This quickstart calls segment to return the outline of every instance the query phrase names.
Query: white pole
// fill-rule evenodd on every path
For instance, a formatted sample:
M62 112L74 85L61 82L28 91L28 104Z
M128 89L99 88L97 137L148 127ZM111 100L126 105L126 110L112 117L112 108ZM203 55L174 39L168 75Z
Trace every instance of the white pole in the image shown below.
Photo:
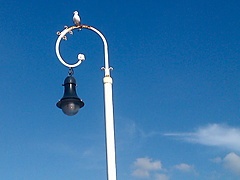
M106 139L106 148L107 164L107 168L108 180L116 180L116 169L115 150L115 142L114 125L113 110L112 91L112 78L110 77L105 77L103 78L104 88L104 93L105 109L105 113Z
M105 77L103 78L104 88L104 94L105 114L105 118L106 148L107 169L107 174L108 180L115 180L117 179L116 170L116 158L115 151L116 153L115 146L115 142L114 121L113 109L112 88L112 84L113 82L110 73L111 68L109 67L108 52L108 47L107 42L105 38L101 32L94 28L90 26L86 28L90 29L98 34L101 38L103 42L104 46L104 53L105 67L104 65Z

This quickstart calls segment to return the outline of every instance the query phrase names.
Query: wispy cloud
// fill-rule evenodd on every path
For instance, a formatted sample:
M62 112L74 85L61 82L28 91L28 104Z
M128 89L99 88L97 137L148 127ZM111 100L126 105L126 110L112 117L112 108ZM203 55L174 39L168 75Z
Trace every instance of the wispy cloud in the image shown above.
M162 136L163 133L162 132L154 131L147 132L144 128L139 126L136 122L130 119L126 118L120 118L117 120L121 123L118 124L118 129L121 129L121 135L127 137L127 138L128 141L132 139L134 142L136 137L139 141L140 137L141 139L150 138L156 136Z
M222 161L223 160L219 157L215 157L217 158L211 159L212 162L217 163L221 163Z
M203 127L198 128L197 130L193 132L183 133L167 133L163 135L168 136L170 136L177 137L188 142L201 144L203 145L212 146L216 146L225 148L236 151L240 151L240 140L239 142L240 136L240 128L230 127L226 125L216 124L210 124L210 125Z

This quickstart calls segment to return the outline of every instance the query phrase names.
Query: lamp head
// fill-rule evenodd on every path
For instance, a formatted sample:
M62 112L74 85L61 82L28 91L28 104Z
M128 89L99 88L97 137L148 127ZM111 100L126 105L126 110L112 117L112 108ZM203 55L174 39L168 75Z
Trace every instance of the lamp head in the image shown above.
M84 106L84 102L77 96L76 89L76 81L74 77L70 75L71 76L69 76L65 78L63 86L64 86L64 94L62 98L56 104L58 108L62 109L63 113L69 116L72 116L78 113L79 109L83 107Z

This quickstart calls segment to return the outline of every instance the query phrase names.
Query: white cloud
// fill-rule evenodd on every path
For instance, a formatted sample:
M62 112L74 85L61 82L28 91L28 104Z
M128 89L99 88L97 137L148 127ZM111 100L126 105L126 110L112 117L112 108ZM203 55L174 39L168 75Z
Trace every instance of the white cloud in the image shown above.
M240 140L239 142L240 136L240 129L238 128L217 124L211 124L209 125L198 129L194 132L188 133L169 133L164 135L169 136L173 136L178 137L186 141L193 143L197 143L209 146L216 146L230 149L231 150L240 151Z
M164 174L156 174L155 176L155 180L169 180L168 176Z
M136 160L133 165L134 169L132 173L133 176L141 178L150 177L151 174L149 173L163 169L162 168L162 163L159 161L153 161L152 159L148 158L139 158L137 159Z
M236 154L232 152L228 154L224 157L223 162L225 168L228 169L233 172L239 175L240 175L240 156L239 156Z
M174 168L181 171L186 172L190 172L194 170L194 167L191 165L186 164L184 163L180 163L182 164L175 165Z
M134 166L138 168L149 170L157 170L162 168L162 165L160 161L153 161L152 159L146 158L139 158L134 162Z
M150 175L148 170L142 169L136 169L132 172L132 176L138 177L141 178L149 177Z
M239 175L240 175L240 156L233 152L232 152L228 154L223 158L217 157L211 160L212 162L217 163L223 165L223 167L227 169L233 173L235 173Z
M131 175L138 179L142 179L161 180L169 180L169 172L167 169L163 168L161 161L157 160L153 160L147 157L143 158L138 158L134 161L133 166L133 170ZM185 163L181 163L174 166L173 165L173 170L178 171L180 171L186 173L193 173L191 174L197 175L197 173L193 165L190 165ZM175 171L170 171L173 172Z

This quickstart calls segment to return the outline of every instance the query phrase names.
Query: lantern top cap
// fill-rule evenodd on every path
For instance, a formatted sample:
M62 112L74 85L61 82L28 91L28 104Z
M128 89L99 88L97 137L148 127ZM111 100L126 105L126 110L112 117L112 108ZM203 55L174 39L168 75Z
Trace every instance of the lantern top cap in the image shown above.
M64 84L76 84L76 79L72 76L67 76L64 81Z

